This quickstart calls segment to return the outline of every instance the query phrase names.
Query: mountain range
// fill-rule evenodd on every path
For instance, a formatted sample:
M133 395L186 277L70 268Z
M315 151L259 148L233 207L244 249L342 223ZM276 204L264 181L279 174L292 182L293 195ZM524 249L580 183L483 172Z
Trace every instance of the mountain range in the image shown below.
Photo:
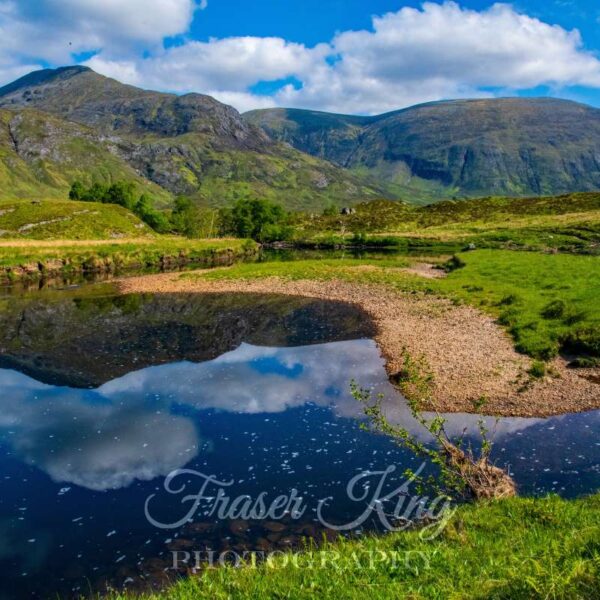
M600 109L569 101L547 98L503 98L495 99L447 101L425 104L374 117L359 117L302 110L270 109L246 113L246 121L261 127L274 139L284 141L296 148L360 174L371 176L391 194L414 201L453 197L499 195L519 196L560 194L576 191L590 191L600 188Z
M494 195L541 195L600 189L600 110L574 102L551 99L519 98L449 101L426 104L374 117L352 116L293 109L269 109L242 114L208 96L199 94L176 95L143 90L103 76L84 66L36 71L0 89L0 187L3 198L30 198L36 196L65 198L70 184L78 178L85 184L123 179L137 182L140 189L151 194L158 206L167 206L175 195L184 194L207 206L221 206L244 196L261 196L283 203L287 208L315 211L331 204L342 206L380 197L423 203L446 198Z

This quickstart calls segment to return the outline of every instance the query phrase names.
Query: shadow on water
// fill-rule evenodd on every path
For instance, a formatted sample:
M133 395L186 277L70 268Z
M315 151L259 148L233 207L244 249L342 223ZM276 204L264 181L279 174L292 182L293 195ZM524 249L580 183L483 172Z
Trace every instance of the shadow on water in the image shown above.
M371 495L358 502L347 495L347 483L359 473L372 472L363 482L376 487L377 474L391 465L399 467L385 482L384 492L400 486L405 467L417 468L419 461L385 437L361 430L362 410L348 391L351 378L385 396L388 417L428 441L387 379L382 358L374 341L374 324L354 305L271 295L115 295L109 284L63 292L51 291L0 299L0 471L3 477L0 507L0 598L48 597L54 591L69 597L110 586L139 588L161 585L172 575L172 552L205 551L266 551L300 547L305 539L334 535L317 517L318 501L329 498L323 515L330 524L342 525L364 514ZM501 419L496 428L494 458L513 472L522 493L540 494L552 491L571 497L598 488L600 412L544 419ZM185 493L198 493L202 480L198 474L213 475L224 483L227 497L275 498L297 489L306 509L297 519L289 512L268 519L216 518L208 498L188 520L181 494L166 491L164 478L177 469L191 470L178 476L172 492L185 484ZM475 437L478 419L471 415L450 415L448 426L453 433ZM383 530L373 514L350 531ZM145 506L154 521L175 527L161 528L149 521ZM217 496L215 484L205 494Z

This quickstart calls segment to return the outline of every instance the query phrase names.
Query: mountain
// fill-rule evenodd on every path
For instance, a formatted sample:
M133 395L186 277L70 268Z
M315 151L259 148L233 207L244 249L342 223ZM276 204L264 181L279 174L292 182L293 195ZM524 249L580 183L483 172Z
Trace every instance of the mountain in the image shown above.
M381 190L363 177L350 173L328 161L313 157L272 139L259 128L249 123L234 109L208 96L197 94L180 96L143 90L100 75L85 67L65 67L34 72L0 89L0 122L4 135L0 135L0 184L5 183L3 193L17 197L33 193L64 197L70 183L77 177L87 183L97 180L133 179L154 190L160 199L175 194L188 194L204 204L218 206L247 195L266 197L296 209L320 209L331 203L345 205L381 195ZM24 128L23 123L34 123L28 127L26 144L11 137Z
M600 110L575 102L546 98L506 98L496 99L447 101L425 104L374 117L357 117L300 110L270 109L250 112L244 115L248 123L261 127L272 138L289 143L296 148L363 175L369 175L385 184L389 192L409 200L427 200L441 197L495 195L552 195L576 191L588 191L600 188Z
M281 202L291 209L320 210L329 204L348 205L379 197L399 198L419 204L446 198L491 195L550 195L600 189L600 110L573 102L551 99L519 98L449 101L426 104L374 117L339 115L305 110L271 109L242 114L204 94L176 95L143 90L100 75L85 66L36 71L0 89L0 187L3 197L63 197L75 178L89 184L94 181L134 180L163 207L177 194L189 195L204 205L221 206L251 194Z

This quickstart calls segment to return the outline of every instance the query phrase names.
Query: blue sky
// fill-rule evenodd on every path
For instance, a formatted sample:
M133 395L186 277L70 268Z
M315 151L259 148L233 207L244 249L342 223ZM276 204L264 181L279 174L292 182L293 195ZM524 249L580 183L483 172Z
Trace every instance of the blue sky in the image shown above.
M417 8L424 3L419 1L383 0L253 0L209 0L206 12L198 12L191 27L191 35L197 39L207 39L211 37L226 37L234 35L280 36L292 41L313 45L332 38L337 31L370 28L372 16L393 12L405 6ZM511 4L529 15L541 18L552 24L559 24L569 29L579 28L591 47L600 48L600 24L597 20L600 16L600 4L595 8L593 0L523 0ZM477 10L489 8L494 2L483 0L469 0L460 2L461 6Z
M517 95L550 95L577 100L600 106L600 7L587 0L521 0L507 5L479 0L417 2L396 0L127 0L0 0L0 84L36 68L81 62L106 75L138 86L180 93L205 92L242 110L273 106L289 106L371 115L421 102L448 98Z

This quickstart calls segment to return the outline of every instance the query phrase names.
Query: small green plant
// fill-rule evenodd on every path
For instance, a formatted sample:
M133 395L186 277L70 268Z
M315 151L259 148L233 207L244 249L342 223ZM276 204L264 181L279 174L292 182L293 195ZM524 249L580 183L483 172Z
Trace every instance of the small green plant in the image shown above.
M600 367L600 358L582 357L578 357L569 363L569 367L582 369L595 368Z
M547 367L545 362L538 360L534 360L531 365L530 369L528 370L528 374L532 377L536 379L540 379L546 376L547 371Z
M488 429L483 418L478 421L481 444L478 451L466 443L464 434L457 440L452 440L445 429L446 419L435 409L429 414L423 413L423 408L432 406L433 400L431 390L432 376L423 360L414 360L405 350L403 367L393 380L404 393L413 417L432 437L433 445L423 443L402 426L391 424L385 415L382 406L383 396L379 395L374 401L370 391L359 387L355 381L351 383L352 394L362 404L369 422L365 427L384 433L415 454L427 460L438 469L438 475L423 478L410 469L405 470L405 475L415 481L421 489L430 488L442 493L477 499L510 497L516 495L516 487L511 477L503 470L493 465L490 461L492 446ZM476 404L481 408L487 400L483 396Z
M443 269L447 272L450 273L457 270L466 267L466 262L456 255L455 254L452 258L443 265Z
M600 328L594 327L583 327L563 336L562 341L563 346L566 351L584 355L588 355L594 357L600 357Z
M510 294L506 295L500 300L499 305L502 306L507 306L512 305L518 302L519 298L516 294Z

